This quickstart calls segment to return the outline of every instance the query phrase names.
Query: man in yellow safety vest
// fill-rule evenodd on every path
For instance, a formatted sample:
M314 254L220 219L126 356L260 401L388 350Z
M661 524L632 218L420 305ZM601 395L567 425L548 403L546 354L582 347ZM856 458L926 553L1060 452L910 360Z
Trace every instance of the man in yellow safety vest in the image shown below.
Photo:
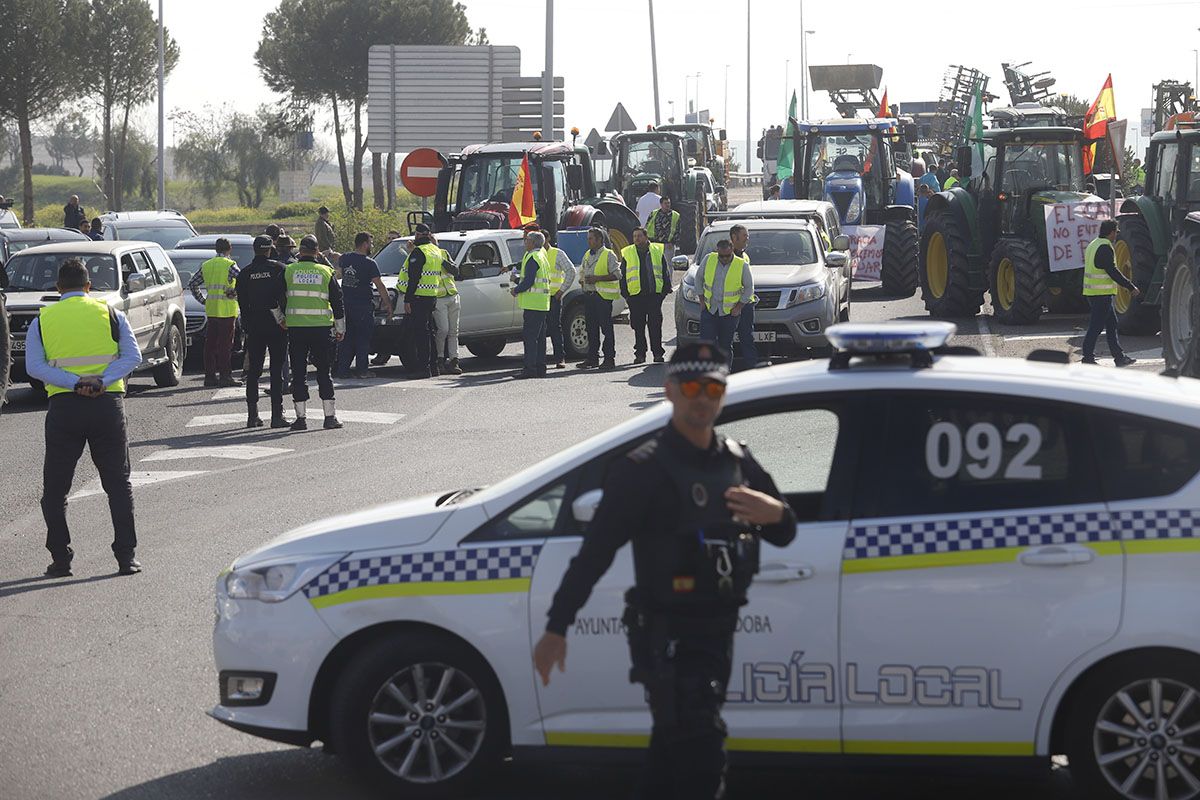
M661 197L659 209L651 213L646 225L647 234L650 241L664 245L664 256L668 262L672 258L679 241L680 215L678 211L673 211L670 196L665 195Z
M216 256L203 262L189 285L194 297L205 306L206 320L204 331L204 361L205 373L204 386L238 387L242 383L233 379L231 373L231 354L238 311L236 296L236 282L240 267L230 258L232 250L230 241L223 237L216 240L215 245ZM202 296L201 287L205 290Z
M696 276L696 289L702 300L699 337L702 341L715 342L724 353L729 353L734 334L739 330L739 321L744 308L749 305L753 296L753 285L745 261L735 255L732 243L727 239L721 239L717 244L716 252L708 254Z
M612 303L620 297L621 271L616 254L605 245L605 232L599 228L591 228L588 233L588 250L584 253L580 273L580 285L583 293L588 340L588 356L577 366L584 368L615 369L615 342L612 315ZM601 349L601 334L603 334L604 362L599 361Z
M1106 220L1101 223L1098 237L1089 244L1085 251L1085 261L1082 293L1090 307L1090 319L1082 347L1083 354L1082 363L1096 364L1095 346L1102 331L1106 331L1109 349L1117 368L1133 364L1137 360L1124 354L1119 340L1114 301L1119 285L1129 291L1135 297L1140 296L1140 289L1119 272L1115 264L1115 253L1113 245L1118 236L1118 224L1116 220Z
M653 354L655 363L665 363L665 352L662 345L662 306L664 297L672 292L670 268L665 258L663 245L650 242L646 230L640 226L633 231L633 244L624 247L621 252L623 271L621 285L622 293L628 300L631 326L635 335L634 364L645 363L647 348L647 331L649 335L649 346Z
M524 369L517 377L524 378L544 377L546 373L546 322L551 306L551 276L547 258L544 251L545 237L540 231L529 231L524 238L525 253L520 264L518 284L511 290L523 314Z
M289 334L289 354L292 376L292 395L297 417L290 427L294 431L307 430L306 405L309 395L307 383L307 369L310 359L314 367L325 417L324 429L342 428L342 423L336 418L334 388L331 376L331 368L334 350L331 335L339 342L343 340L346 328L343 295L332 268L318 262L317 237L307 234L300 240L298 260L285 266L284 273L286 292L285 324Z

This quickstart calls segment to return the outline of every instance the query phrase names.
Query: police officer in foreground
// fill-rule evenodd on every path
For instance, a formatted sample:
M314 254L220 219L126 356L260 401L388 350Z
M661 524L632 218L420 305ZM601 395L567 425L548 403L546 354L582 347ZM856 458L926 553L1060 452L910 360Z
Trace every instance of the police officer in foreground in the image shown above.
M342 292L331 267L318 263L317 238L308 234L300 240L298 260L285 266L286 304L285 323L288 330L289 348L292 376L292 394L296 415L291 431L307 431L306 406L309 395L307 383L307 367L310 357L314 367L325 416L324 429L336 429L344 427L336 417L334 388L331 376L333 349L331 334L339 343L344 338L346 325Z
M637 797L688 800L724 797L726 727L719 715L731 669L733 637L738 609L747 602L747 591L758 566L759 539L781 547L795 538L796 519L769 476L742 445L714 432L713 424L722 409L729 357L714 345L705 342L677 347L668 366L665 390L674 412L665 430L620 460L605 478L603 497L577 556L572 560L549 610L546 631L534 649L534 664L545 686L555 664L565 672L567 629L620 548L632 541L636 585L627 592L625 616L632 662L629 679L645 685L653 721L647 767Z
M263 423L258 413L259 383L266 354L270 353L270 370L271 428L286 428L289 424L283 416L283 371L288 359L287 345L288 341L284 327L284 308L286 303L285 264L269 257L273 247L272 239L264 234L256 237L253 243L254 259L239 273L236 291L246 338L245 368L244 373L248 411L247 428L261 427Z

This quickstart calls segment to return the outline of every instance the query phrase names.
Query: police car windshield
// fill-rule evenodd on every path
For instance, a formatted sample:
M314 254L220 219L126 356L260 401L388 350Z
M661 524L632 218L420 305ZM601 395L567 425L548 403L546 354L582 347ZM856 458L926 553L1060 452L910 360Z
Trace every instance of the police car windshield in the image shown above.
M17 255L10 259L6 266L9 278L8 292L25 291L57 291L56 285L59 268L65 260L74 257L80 258L88 269L93 291L112 291L118 289L118 273L116 261L111 255L75 255L68 253L42 254L29 253Z
M747 250L752 266L799 265L816 263L817 259L814 242L810 231L797 229L769 230L756 229L749 231L750 240ZM703 264L708 255L716 251L717 244L720 240L729 238L728 230L707 232L701 242L698 252L696 263Z
M377 265L382 276L395 276L399 274L407 258L408 250L404 247L406 241L411 241L412 237L404 237L388 244L374 256ZM449 253L453 260L457 260L457 256L463 245L463 241L459 239L448 239L444 241L438 240L438 246Z

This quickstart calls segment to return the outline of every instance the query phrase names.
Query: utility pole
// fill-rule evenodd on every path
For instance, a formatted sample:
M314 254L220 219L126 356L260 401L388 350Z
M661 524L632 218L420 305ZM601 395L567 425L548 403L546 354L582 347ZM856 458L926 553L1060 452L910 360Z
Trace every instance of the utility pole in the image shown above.
M653 0L648 0L651 46L652 68L653 97L654 101L654 118L656 127L661 124L658 77L656 51L656 41L654 19Z
M751 15L750 0L747 0L746 8L747 12L747 68L746 111L746 147L745 172L752 172L750 163L753 152L751 142L751 26Z
M165 104L164 95L165 73L165 41L163 15L163 0L159 0L158 5L158 152L158 167L157 171L158 185L157 194L158 208L161 212L166 207L165 182Z
M546 34L545 57L542 90L542 133L543 141L553 141L554 133L554 102L553 41L553 0L546 0Z
M801 33L800 66L801 74L800 87L801 99L799 109L801 119L807 119L807 90L806 86L807 78L807 70L805 53L807 36L804 21L804 1L800 0L799 4L800 8L800 29Z

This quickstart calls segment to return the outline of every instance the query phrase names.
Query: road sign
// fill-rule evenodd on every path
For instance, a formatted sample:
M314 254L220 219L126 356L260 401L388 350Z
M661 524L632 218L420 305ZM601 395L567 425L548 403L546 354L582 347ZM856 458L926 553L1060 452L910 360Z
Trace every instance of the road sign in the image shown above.
M1141 108L1140 131L1140 136L1147 137L1154 135L1154 110L1151 108Z
M606 132L633 131L637 129L634 123L622 103L618 102L606 127Z
M420 197L431 197L436 194L438 173L447 163L444 157L437 151L431 148L419 148L409 153L403 161L401 166L400 173L402 184L414 195Z
M592 128L583 143L594 151L595 151L603 139L596 128Z

